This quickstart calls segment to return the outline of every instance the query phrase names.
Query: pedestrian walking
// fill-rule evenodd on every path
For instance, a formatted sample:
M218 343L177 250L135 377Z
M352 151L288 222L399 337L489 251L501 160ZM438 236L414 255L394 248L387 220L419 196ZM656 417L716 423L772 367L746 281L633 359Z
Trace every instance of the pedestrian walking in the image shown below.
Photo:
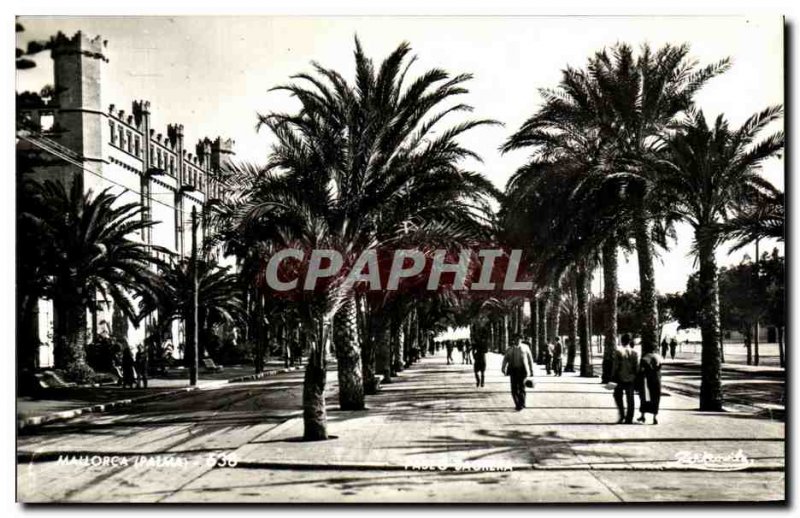
M135 358L135 367L137 374L137 387L142 388L147 388L148 384L147 373L144 351L143 346L139 346L136 353Z
M556 337L553 345L552 352L552 365L553 371L555 376L562 376L562 357L563 351L561 342L559 337Z
M673 337L670 342L669 347L670 356L672 360L674 360L678 343L677 344L677 340Z
M643 423L646 422L645 413L649 413L653 414L653 424L658 424L657 417L660 405L661 391L661 369L663 361L662 356L656 352L652 352L643 356L641 360L637 384L640 396L640 411L641 415L638 421Z
M134 359L129 347L124 346L122 352L122 388L133 388L136 384L136 377L134 365Z
M533 360L528 341L520 339L518 334L513 339L513 344L506 352L504 356L501 368L502 373L510 377L511 394L517 411L519 411L526 407L526 378L533 375Z
M447 365L449 365L454 362L453 361L452 355L453 349L453 345L452 341L449 340L445 342L445 344L447 355Z
M553 342L547 342L545 349L545 362L546 374L549 375L551 374L553 357L554 347Z
M661 355L662 357L666 357L668 348L668 343L666 338L664 338L661 343Z
M639 365L639 359L638 354L633 348L633 343L629 334L623 334L621 338L621 346L615 348L612 371L612 378L616 383L614 390L614 399L619 412L619 417L618 424L632 424L634 411L634 391ZM623 394L625 401L623 403Z
M476 382L476 387L484 387L485 379L487 345L482 341L478 341L473 345L472 350L474 361L473 366Z

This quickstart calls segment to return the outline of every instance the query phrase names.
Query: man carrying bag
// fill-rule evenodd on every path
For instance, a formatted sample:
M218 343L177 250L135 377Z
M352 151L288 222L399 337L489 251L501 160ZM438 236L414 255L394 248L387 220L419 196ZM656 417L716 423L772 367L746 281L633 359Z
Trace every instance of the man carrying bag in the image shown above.
M526 406L526 378L533 375L533 358L527 340L521 340L518 335L513 338L513 345L506 351L501 368L503 374L510 376L511 393L517 412Z

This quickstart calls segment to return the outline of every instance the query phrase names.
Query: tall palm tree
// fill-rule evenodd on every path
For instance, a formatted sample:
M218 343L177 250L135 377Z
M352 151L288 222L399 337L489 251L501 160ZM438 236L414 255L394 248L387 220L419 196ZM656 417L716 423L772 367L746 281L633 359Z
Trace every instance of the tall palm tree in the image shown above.
M149 247L134 239L135 235L154 224L141 219L142 206L138 204L118 204L118 198L108 188L95 196L91 191L83 193L81 181L74 181L69 189L61 182L47 181L43 183L29 183L30 195L19 217L42 238L40 244L42 265L38 272L49 281L56 315L55 346L55 364L57 368L66 368L72 364L85 364L85 346L87 342L87 309L95 309L98 298L112 300L126 318L136 322L138 314L134 299L138 296L152 296L158 279L152 269L160 263Z
M700 395L700 410L720 411L724 402L720 378L722 357L721 353L718 280L715 252L719 245L726 237L726 220L734 208L765 199L765 193L774 194L774 187L759 174L763 162L779 154L784 146L784 133L779 131L757 142L759 135L768 125L782 116L782 107L771 107L753 115L739 128L730 128L723 115L719 115L710 127L702 111L691 109L672 136L668 139L666 149L667 159L661 163L658 185L661 191L669 194L673 212L694 228L694 251L699 264L700 322L702 337L702 377ZM750 230L746 227L740 231L745 233Z
M324 218L329 229L353 254L393 239L401 228L419 227L430 221L443 221L479 227L481 223L475 221L475 208L485 205L484 195L492 190L491 184L480 175L462 169L458 164L466 158L479 158L474 153L458 144L458 137L471 129L495 122L487 120L470 120L444 127L442 121L451 115L471 111L470 105L449 102L455 97L469 92L463 86L472 77L466 73L452 77L441 69L430 70L407 83L406 78L414 59L409 59L410 47L404 42L377 67L364 53L357 39L355 47L356 81L351 85L338 72L314 64L315 73L294 75L296 83L275 88L288 92L300 101L302 108L298 114L273 113L261 117L261 122L277 136L280 143L274 149L269 168L309 178L300 184L314 184L307 193L316 193L323 185L327 193L321 193L314 212ZM339 317L334 319L340 386L344 392L340 400L344 408L364 408L359 368L370 392L375 374L370 358L359 367L358 344L347 329L353 322L353 299L345 296ZM374 314L375 332L382 332L389 319ZM363 345L372 349L375 343L368 335ZM369 305L374 313L381 303Z
M476 155L456 142L460 134L493 121L468 121L445 128L438 128L447 115L471 111L469 105L444 102L468 91L462 86L471 76L452 76L439 69L430 70L406 85L405 78L413 59L408 59L409 45L402 44L376 69L356 40L356 79L352 85L337 72L314 63L314 73L294 75L295 83L275 88L288 92L302 103L298 113L270 113L260 117L260 124L271 132L276 140L266 167L231 172L232 183L240 186L240 193L229 205L227 231L233 253L242 258L254 244L259 252L248 261L255 266L251 284L259 279L259 268L269 257L264 253L284 247L299 247L306 250L324 248L338 249L345 259L345 272L362 252L395 243L400 239L425 243L432 234L443 240L459 236L453 231L482 230L481 212L489 213L484 195L492 190L490 183L480 175L463 169L458 163ZM324 291L300 293L286 303L297 310L310 337L311 351L306 371L304 395L305 438L322 439L326 438L324 395L326 338L331 334L338 363L341 408L361 409L375 374L374 358L375 342L369 333L357 334L355 292L356 287L335 281ZM378 313L383 307L385 294L366 306L376 323L390 321ZM362 345L367 354L363 357L358 346Z

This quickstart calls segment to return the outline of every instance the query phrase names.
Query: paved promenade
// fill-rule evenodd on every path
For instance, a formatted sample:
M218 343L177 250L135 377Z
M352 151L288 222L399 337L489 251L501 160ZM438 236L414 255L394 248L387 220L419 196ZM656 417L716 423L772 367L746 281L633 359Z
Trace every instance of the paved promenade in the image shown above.
M329 373L329 432L337 437L327 442L301 443L300 401L302 372L286 373L270 379L182 394L169 400L55 424L20 437L18 462L19 496L22 501L185 501L244 502L339 501L525 502L782 500L784 496L784 423L747 412L699 413L696 398L674 393L663 399L659 425L617 425L612 395L595 378L583 379L569 373L558 379L537 371L536 387L529 391L527 410L515 412L505 378L499 372L500 356L490 355L485 388L476 388L469 365L446 365L442 355L424 359L369 399L367 411L345 412L336 409L335 373ZM128 466L86 466L58 463L59 455L113 455L132 460ZM223 454L237 466L211 466L210 455ZM746 469L710 473L701 469ZM728 458L724 467L717 460Z

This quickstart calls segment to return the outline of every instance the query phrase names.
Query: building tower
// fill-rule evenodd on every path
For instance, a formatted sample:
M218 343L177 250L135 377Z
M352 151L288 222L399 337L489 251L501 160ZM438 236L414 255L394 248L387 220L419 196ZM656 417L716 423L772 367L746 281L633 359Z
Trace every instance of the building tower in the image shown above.
M54 116L55 140L82 158L83 166L101 174L103 161L103 137L105 129L101 86L104 64L109 61L105 55L106 43L99 36L91 38L80 31L70 38L60 32L51 39L51 54L54 64L55 111ZM69 180L73 177L78 177L83 183L85 187L94 183L87 177L91 174L79 174L79 169L75 166L64 166L61 170L61 180ZM56 177L59 172L54 171Z

